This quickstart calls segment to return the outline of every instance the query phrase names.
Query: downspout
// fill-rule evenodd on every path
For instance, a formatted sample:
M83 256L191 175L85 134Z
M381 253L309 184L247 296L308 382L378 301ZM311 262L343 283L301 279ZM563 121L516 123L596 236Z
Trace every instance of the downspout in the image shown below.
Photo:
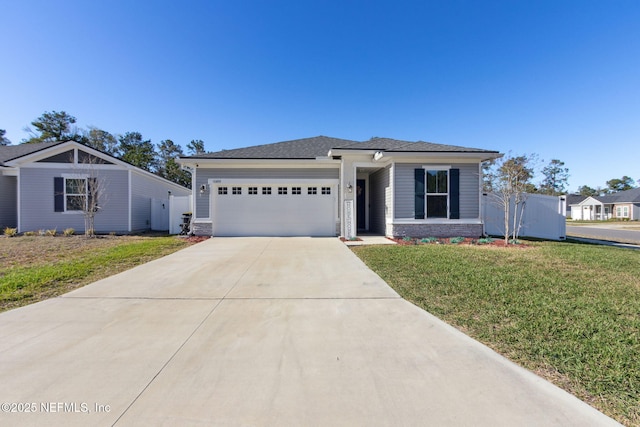
M486 236L485 221L486 214L485 209L484 202L485 200L483 190L483 182L482 161L478 165L478 172L479 180L478 184L479 204L479 219L482 225L482 237Z
M129 169L127 170L128 176L128 232L131 233L132 231L132 171L133 170Z
M20 176L21 176L19 167L18 169L17 167L16 186L16 203L17 201L16 208L16 216L17 228L19 233L22 232L21 223L21 203L20 180Z

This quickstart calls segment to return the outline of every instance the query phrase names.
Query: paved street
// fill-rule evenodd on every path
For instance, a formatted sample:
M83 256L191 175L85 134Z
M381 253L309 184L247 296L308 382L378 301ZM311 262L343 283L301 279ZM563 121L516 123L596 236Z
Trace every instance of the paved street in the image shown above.
M568 222L566 229L567 236L572 237L582 237L586 238L620 242L625 243L640 244L640 230L633 230L622 228L622 226L608 225L606 223L601 225L575 226L571 226ZM636 226L640 229L640 223Z

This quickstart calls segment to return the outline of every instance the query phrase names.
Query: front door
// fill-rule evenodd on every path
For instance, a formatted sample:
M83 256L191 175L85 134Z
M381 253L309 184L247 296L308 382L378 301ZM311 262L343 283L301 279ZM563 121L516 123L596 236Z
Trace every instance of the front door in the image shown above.
M357 224L357 230L366 230L366 193L365 195L366 181L363 179L357 179L356 186L356 196Z

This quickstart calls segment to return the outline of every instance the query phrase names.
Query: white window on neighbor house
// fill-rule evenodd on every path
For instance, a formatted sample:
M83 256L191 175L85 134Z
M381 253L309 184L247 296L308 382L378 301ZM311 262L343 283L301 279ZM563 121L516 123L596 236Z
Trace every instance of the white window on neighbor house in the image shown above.
M97 182L96 178L90 178L86 175L80 174L62 174L62 177L54 177L54 212L76 212L74 213L84 212L90 205L97 201Z
M616 209L616 217L621 218L628 218L629 216L629 207L627 206L617 206Z
M65 211L83 211L87 201L87 178L65 178Z

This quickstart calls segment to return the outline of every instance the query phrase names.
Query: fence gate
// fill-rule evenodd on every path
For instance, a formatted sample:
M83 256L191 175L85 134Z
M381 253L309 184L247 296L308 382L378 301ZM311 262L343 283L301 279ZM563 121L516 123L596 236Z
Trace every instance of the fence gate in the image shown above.
M151 199L151 230L156 231L169 231L169 199Z

